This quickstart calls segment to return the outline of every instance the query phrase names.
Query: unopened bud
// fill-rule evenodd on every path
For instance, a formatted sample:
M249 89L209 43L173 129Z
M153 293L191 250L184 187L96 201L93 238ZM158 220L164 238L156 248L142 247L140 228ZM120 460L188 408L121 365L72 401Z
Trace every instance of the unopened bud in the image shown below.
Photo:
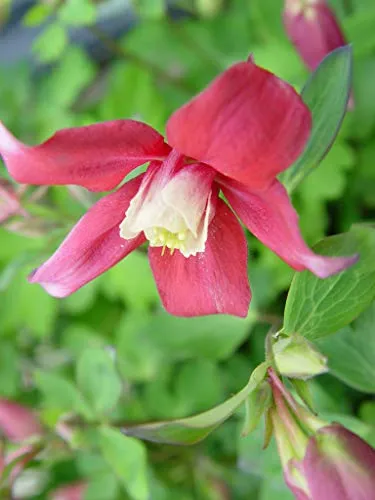
M279 374L292 378L305 379L324 373L328 371L327 358L323 355L308 341L303 337L299 335L295 335L288 337L283 337L276 341L273 347L274 360Z
M206 17L208 18L213 17L220 12L223 6L223 0L196 0L196 7L198 12L202 17Z
M87 484L84 482L75 482L77 483L72 483L62 487L54 491L51 496L51 500L83 500L85 492L87 488Z
M297 499L310 500L375 500L375 450L359 437L338 424L328 424L321 420L297 403L270 367L269 372L269 381L272 391L275 404L270 410L274 432L284 472L284 476L286 483Z

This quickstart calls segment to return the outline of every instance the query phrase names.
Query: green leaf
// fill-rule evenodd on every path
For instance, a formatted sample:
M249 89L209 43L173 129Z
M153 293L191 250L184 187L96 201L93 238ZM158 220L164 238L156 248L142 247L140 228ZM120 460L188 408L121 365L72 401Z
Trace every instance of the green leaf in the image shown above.
M317 167L330 148L338 132L345 114L351 85L352 50L350 46L344 46L337 49L329 54L322 62L317 69L311 76L301 94L302 98L311 111L312 115L312 129L309 141L303 153L295 163L282 175L281 179L288 191L292 192L311 171Z
M103 279L102 284L104 291L109 298L122 300L134 310L138 310L143 311L149 309L151 305L156 305L159 301L157 292L148 261L147 256L140 253L134 252L108 272Z
M368 393L375 393L375 304L373 303L370 308L360 315L351 326L346 327L335 334L325 339L319 340L319 349L328 356L330 372L345 383L350 386L360 391Z
M242 404L253 390L257 388L265 376L267 368L266 364L262 362L253 372L247 385L239 392L223 403L207 411L191 417L166 421L123 427L122 429L125 434L156 442L173 444L188 445L196 443L202 440L211 432L232 415Z
M116 361L119 371L126 380L139 382L150 381L160 378L158 376L160 369L164 362L164 357L160 351L153 342L152 336L143 334L142 327L148 322L148 317L143 313L129 312L124 314L116 330L116 339L115 344L117 355Z
M99 471L98 473L89 478L87 490L85 492L84 496L84 500L101 500L104 498L107 500L115 500L119 498L119 486L118 481L115 475L111 472L103 472Z
M139 441L130 437L124 436L120 431L106 427L99 429L99 446L104 458L111 467L121 481L126 490L134 500L147 500L149 498L149 490L147 476L147 458L144 445Z
M43 23L48 17L52 12L52 5L45 3L41 3L36 5L35 5L28 10L23 18L23 22L26 26L31 27L37 26Z
M330 278L320 279L308 271L296 273L292 282L285 307L284 324L284 329L287 334L298 333L310 339L317 339L338 331L356 318L372 301L375 295L375 231L372 227L357 226L347 233L326 238L314 247L315 252L331 256L360 254L359 261L348 269Z
M32 335L41 337L50 334L58 314L58 303L56 299L50 296L39 286L30 285L26 278L31 269L23 267L18 274L14 276L7 289L2 292L2 296L0 304L0 326L1 330L6 331L13 328L18 329L24 329Z
M33 45L33 50L38 56L41 62L46 63L50 63L58 59L62 54L68 43L68 37L65 28L57 23L52 23L38 36Z
M94 78L96 73L94 64L85 53L83 50L77 47L69 46L61 59L45 81L43 81L40 93L42 97L41 101L39 105L40 112L44 112L45 107L48 108L53 103L54 111L58 105L64 108L69 108L74 104L81 92ZM71 203L71 193L60 189L60 193L65 193L69 195L69 203L66 199L64 204ZM69 209L70 207L64 208Z
M94 24L96 20L97 16L97 12L95 6L91 0L66 0L58 12L58 16L61 22L69 26L85 26Z
M159 19L163 17L166 11L166 0L132 0L133 7L139 15L140 17L144 18L155 19Z
M15 397L21 385L21 377L19 363L19 354L14 346L9 342L1 340L0 349L0 396L7 397Z
M36 386L42 394L43 398L43 406L49 410L55 410L62 413L69 412L78 413L86 418L90 418L92 414L90 410L76 387L72 384L73 383L62 375L46 371L39 370L34 373L34 382Z
M77 382L80 389L95 410L99 415L110 411L116 404L121 394L122 388L121 381L115 369L114 364L109 354L100 348L88 348L83 353L78 361L77 368Z
M181 318L162 313L151 318L149 322L142 330L143 334L151 339L152 343L167 357L175 359L184 359L194 357L203 357L211 359L224 359L231 355L250 333L253 324L255 320L250 314L246 320L230 316L210 316L195 318ZM171 336L171 332L177 333Z

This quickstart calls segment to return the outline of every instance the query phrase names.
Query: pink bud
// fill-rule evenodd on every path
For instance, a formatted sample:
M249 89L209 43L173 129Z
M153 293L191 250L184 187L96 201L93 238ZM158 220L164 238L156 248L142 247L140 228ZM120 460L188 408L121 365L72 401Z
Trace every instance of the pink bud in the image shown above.
M285 481L297 500L375 500L375 449L371 448L366 442L339 424L328 424L321 420L299 404L286 388L273 370L269 369L269 378L274 400L274 405L270 411L275 436L284 472Z
M76 482L60 488L56 490L52 493L51 500L82 500L87 487L87 484L83 482Z
M286 0L283 17L286 31L288 36L299 54L307 66L311 70L315 70L324 57L337 48L346 45L346 41L343 33L333 11L328 6L325 0Z
M311 495L311 499L328 500L375 500L375 450L359 437L337 423L321 428L309 441L306 453L302 463L304 473Z
M39 421L29 409L18 404L4 399L0 399L0 432L4 434L9 440L16 441L22 441L34 435L42 434L42 428Z

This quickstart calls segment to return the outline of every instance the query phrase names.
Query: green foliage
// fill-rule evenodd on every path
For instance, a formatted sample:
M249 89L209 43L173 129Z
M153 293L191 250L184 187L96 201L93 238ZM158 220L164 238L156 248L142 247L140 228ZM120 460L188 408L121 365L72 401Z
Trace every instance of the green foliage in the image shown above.
M96 10L95 6L91 0L66 0L58 11L58 15L61 22L69 26L80 26L91 25L95 23L96 19Z
M359 316L352 325L346 327L335 334L319 342L319 349L328 356L330 372L350 386L360 391L372 393L375 393L375 368L374 364L375 354L375 303L372 306Z
M105 459L117 475L126 490L134 500L147 500L149 497L149 490L147 476L147 469L146 452L143 444L133 438L122 435L120 431L105 427L99 430L99 447Z
M41 62L48 63L55 61L62 55L68 43L68 37L65 27L55 21L54 23L50 24L36 40L33 46L33 50L38 56Z
M91 404L95 411L100 415L114 408L121 394L122 386L121 381L117 374L112 360L110 354L104 351L100 348L88 348L82 354L78 360L77 367L77 382L78 386L86 398Z
M356 227L351 231L341 235L329 237L314 247L316 251L325 255L350 255L359 254L360 258L358 262L345 271L327 279L321 280L308 271L296 274L290 288L285 308L285 332L289 334L298 333L310 339L316 339L334 333L357 317L373 301L375 294L375 265L373 257L375 249L375 230L369 227Z

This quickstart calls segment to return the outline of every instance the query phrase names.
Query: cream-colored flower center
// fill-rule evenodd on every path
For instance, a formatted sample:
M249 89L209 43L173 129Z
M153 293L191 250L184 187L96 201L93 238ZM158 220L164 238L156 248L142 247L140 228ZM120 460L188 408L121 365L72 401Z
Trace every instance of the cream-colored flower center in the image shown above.
M172 255L177 249L186 258L197 255L197 253L204 252L208 234L208 227L214 215L215 208L211 200L211 179L201 167L192 165L187 169L182 169L173 176L166 179L162 169L155 169L147 179L141 184L140 188L130 203L124 219L120 225L120 236L125 239L132 239L142 232L149 241L151 247L161 247L161 254L165 254L167 248Z

